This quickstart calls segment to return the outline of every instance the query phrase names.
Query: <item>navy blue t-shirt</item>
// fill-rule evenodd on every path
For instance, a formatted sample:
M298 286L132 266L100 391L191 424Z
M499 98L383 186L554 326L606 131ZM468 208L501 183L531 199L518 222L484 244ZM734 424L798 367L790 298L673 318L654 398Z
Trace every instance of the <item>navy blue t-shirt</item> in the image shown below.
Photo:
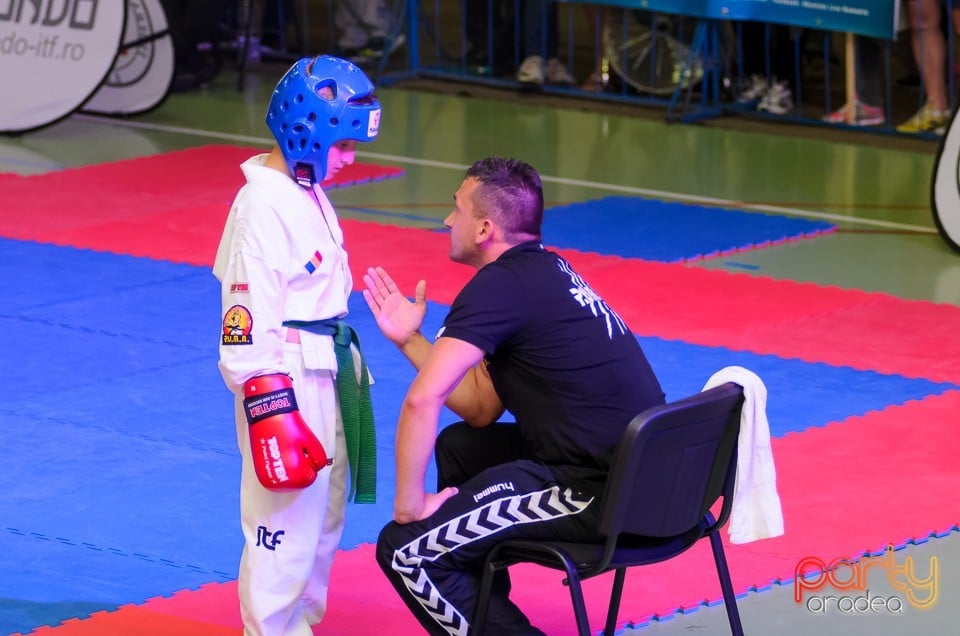
M664 402L664 394L638 342L625 323L559 255L544 249L538 241L516 245L476 273L456 298L439 335L466 341L483 350L496 392L519 426L523 456L546 464L561 483L588 487L603 482L609 469L613 450L629 422L641 411Z

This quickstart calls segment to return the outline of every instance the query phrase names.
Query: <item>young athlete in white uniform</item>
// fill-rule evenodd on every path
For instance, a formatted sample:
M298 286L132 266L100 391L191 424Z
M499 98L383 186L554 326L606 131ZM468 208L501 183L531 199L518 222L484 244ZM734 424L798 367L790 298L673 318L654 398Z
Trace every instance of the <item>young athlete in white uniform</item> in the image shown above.
M353 501L370 503L374 498L373 422L368 400L369 379L358 350L355 334L344 321L353 284L338 218L320 183L354 160L356 142L370 142L378 135L380 108L370 79L354 64L336 57L303 58L291 67L275 88L265 119L277 142L270 153L254 156L241 165L246 181L236 196L223 231L213 271L221 283L223 322L218 362L225 383L234 393L237 436L242 458L240 495L242 528L245 541L239 569L239 594L245 634L307 636L324 615L331 566L343 529L350 465Z

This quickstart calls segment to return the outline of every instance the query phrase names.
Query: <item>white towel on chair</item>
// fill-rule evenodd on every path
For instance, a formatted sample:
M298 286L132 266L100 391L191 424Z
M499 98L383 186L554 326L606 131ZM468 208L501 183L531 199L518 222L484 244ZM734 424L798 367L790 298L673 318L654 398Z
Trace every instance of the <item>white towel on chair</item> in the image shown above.
M706 383L704 390L729 382L737 384L743 388L745 399L742 411L741 426L738 441L738 462L731 513L728 528L731 543L738 544L779 536L784 533L784 523L780 499L776 487L776 474L770 439L769 425L766 414L767 389L761 379L750 370L737 366L728 366L715 373Z

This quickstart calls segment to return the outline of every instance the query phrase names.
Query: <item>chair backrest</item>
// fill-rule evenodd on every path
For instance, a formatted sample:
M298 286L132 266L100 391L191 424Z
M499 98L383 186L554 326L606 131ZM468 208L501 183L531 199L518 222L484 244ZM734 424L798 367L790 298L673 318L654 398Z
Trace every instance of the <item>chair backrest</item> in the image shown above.
M617 449L604 497L599 530L609 537L622 533L661 537L682 534L695 526L720 497L724 497L723 508L717 519L718 524L725 524L731 503L737 463L737 446L744 395L741 386L727 383L680 400L648 409L634 418L625 432Z

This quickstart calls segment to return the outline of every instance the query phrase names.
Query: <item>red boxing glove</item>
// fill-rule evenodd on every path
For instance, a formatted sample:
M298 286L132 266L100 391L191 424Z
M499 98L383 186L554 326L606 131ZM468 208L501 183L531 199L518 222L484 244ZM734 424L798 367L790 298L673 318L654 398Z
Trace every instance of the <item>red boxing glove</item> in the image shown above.
M333 462L328 458L323 446L309 428L299 412L290 377L284 374L270 374L249 379L244 385L244 407L248 423L253 463L260 483L269 490L288 490L305 488L314 482L319 470Z

